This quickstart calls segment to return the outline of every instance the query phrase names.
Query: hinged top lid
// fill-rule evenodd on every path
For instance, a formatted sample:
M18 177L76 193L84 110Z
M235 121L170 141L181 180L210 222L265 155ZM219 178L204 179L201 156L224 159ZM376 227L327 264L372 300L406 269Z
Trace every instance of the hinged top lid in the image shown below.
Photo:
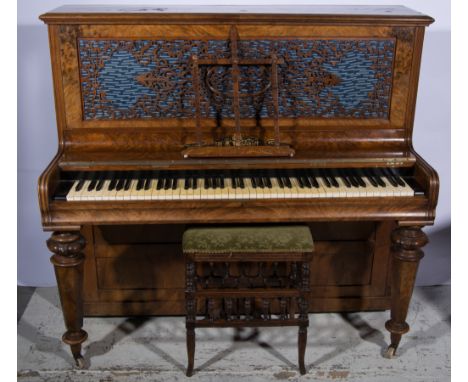
M181 5L87 5L64 5L40 16L40 19L47 23L83 23L84 21L101 23L137 23L155 21L164 23L195 22L211 23L228 22L269 22L280 17L282 22L301 23L318 23L323 24L341 22L339 23L360 24L373 23L377 21L394 25L403 24L411 24L428 25L435 20L426 15L403 6L371 5L373 6L357 5L346 6L342 5L278 5L274 6L260 5L249 6L243 5L203 5L199 6Z

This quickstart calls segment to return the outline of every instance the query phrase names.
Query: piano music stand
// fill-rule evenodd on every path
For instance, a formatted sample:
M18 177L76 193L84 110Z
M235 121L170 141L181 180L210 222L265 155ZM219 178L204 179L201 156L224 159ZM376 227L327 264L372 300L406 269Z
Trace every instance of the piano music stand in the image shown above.
M279 118L278 83L278 75L277 66L283 62L282 58L278 58L274 52L269 59L240 59L238 55L238 35L236 27L232 26L230 30L231 59L199 59L196 54L191 57L191 67L194 91L195 95L195 116L196 128L198 136L198 146L189 147L182 151L183 158L256 157L290 157L294 156L295 152L289 145L280 145ZM233 102L233 109L235 124L235 132L233 138L233 145L229 146L204 146L202 139L200 111L200 84L199 67L203 65L210 66L232 66L232 74L233 90L232 94ZM270 83L262 89L256 94L261 94L271 87L274 111L274 145L266 145L248 146L242 145L242 136L240 122L240 109L239 100L241 96L239 88L240 74L239 65L256 65L271 66L271 76ZM215 90L210 88L211 92ZM254 95L246 95L251 97Z

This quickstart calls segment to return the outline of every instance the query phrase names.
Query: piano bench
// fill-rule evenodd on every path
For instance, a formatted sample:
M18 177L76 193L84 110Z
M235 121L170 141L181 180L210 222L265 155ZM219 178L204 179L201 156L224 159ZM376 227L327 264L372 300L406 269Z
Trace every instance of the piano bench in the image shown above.
M195 347L195 327L233 327L239 330L248 327L299 326L298 347L299 368L301 375L306 373L304 361L307 337L308 319L309 258L314 249L312 236L307 226L286 225L278 226L206 227L187 229L183 235L182 246L186 262L186 286L185 295L188 363L187 377L193 374Z

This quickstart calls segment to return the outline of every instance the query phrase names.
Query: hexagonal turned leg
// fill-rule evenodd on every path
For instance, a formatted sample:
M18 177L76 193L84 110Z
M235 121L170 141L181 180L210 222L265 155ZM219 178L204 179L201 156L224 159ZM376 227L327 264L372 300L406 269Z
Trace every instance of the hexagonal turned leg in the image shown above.
M84 257L82 253L85 246L85 241L82 235L78 232L54 232L47 241L47 245L50 251L54 253L50 260L54 266L64 318L65 325L67 330L63 335L62 340L71 347L71 351L77 366L82 369L85 365L84 360L81 354L81 345L87 338L87 333L82 329L83 321L83 302L82 298L83 290L83 263Z
M391 319L385 323L385 327L391 334L391 343L385 354L388 359L394 356L400 342L402 335L409 331L409 326L405 320L407 315L408 309L412 294L417 271L420 259L425 255L421 249L428 241L427 237L420 227L399 227L393 231L391 236L392 242L392 265L391 269L392 273L391 288L392 293L391 302Z

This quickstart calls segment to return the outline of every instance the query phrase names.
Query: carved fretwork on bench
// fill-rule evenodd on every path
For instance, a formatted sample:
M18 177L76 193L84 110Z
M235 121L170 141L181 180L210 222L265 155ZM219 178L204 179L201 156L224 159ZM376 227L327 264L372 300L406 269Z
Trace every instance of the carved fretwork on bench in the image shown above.
M227 254L225 262L197 262L197 254L188 255L186 263L186 304L187 314L186 319L188 364L187 375L191 376L193 372L195 349L195 327L233 327L237 329L245 327L279 326L298 326L298 349L299 369L302 375L306 373L304 359L307 340L308 314L309 270L308 255L304 254L304 261L289 261L286 253L284 259L269 263L263 261L253 262L230 262ZM235 278L231 274L232 270L239 271L239 275ZM257 270L248 275L247 268ZM198 275L197 268L203 273ZM202 272L208 268L208 273ZM279 273L278 268L283 269Z

